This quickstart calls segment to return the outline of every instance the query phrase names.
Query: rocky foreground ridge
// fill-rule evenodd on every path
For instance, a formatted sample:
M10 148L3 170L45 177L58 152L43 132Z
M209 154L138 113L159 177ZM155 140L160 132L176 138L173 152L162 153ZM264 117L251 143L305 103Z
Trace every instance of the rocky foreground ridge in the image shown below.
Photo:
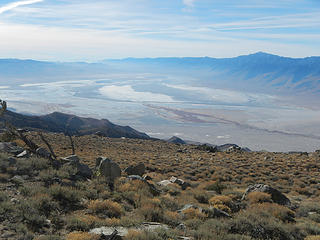
M0 142L0 239L176 239L317 239L316 235L320 235L320 151L309 153L286 153L248 152L235 147L227 151L211 151L211 148L173 143L158 140L130 139L117 139L94 135L76 136L74 140L75 155L69 155L73 152L68 137L60 133L43 133L56 155L56 161L49 157L50 151L36 132L29 132L25 135L43 149L32 154L19 139L14 139L10 142Z

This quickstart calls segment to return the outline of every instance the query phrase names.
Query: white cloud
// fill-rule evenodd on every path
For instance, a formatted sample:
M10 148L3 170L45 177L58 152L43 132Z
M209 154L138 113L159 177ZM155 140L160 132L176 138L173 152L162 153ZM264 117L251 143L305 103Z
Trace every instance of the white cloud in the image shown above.
M191 7L195 6L194 5L195 0L183 0L183 2L186 6Z
M0 14L1 14L7 11L11 10L20 6L33 4L36 3L44 1L42 0L25 0L27 1L23 1L13 2L8 4L1 7L0 8Z
M138 92L133 89L130 85L119 86L113 85L109 85L111 86L105 86L99 89L99 92L103 95L107 97L112 99L125 101L144 102L172 102L173 100L170 96L162 94L158 94L149 92Z

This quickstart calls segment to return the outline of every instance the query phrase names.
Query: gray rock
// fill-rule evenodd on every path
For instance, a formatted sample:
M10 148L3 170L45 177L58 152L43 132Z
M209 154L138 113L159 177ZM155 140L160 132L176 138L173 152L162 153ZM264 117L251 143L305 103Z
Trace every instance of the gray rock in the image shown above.
M208 217L211 218L215 218L224 217L231 218L231 216L226 212L222 210L212 207L213 208L208 209L210 210L205 211Z
M129 230L129 228L121 227L101 227L99 228L95 228L90 230L90 233L100 235L108 236L108 237L112 235L116 229L117 232L117 235L123 237L127 235Z
M19 185L24 183L25 181L22 176L21 176L16 175L9 180L15 184Z
M175 228L181 231L185 231L187 228L185 224L181 223Z
M149 231L151 232L156 230L157 229L161 228L165 229L169 229L169 227L167 225L159 223L153 222L145 222L140 225L140 226L128 228L124 227L102 227L91 229L89 232L93 234L102 235L108 237L110 237L116 230L117 234L115 235L122 237L126 236L127 235L129 230L140 231Z
M242 197L242 200L244 200L250 192L262 192L270 194L273 201L274 202L279 204L282 205L290 206L291 204L290 200L282 193L278 190L273 188L268 185L260 184L256 184L248 187Z
M80 158L76 155L71 155L62 159L64 160L62 161L69 162L65 165L69 165L72 166L77 169L76 177L77 176L78 176L86 178L91 178L93 174L92 170L90 169L88 165L81 163L80 162Z
M121 170L118 164L114 162L110 159L106 158L100 158L99 160L97 159L96 163L100 163L99 164L97 168L99 176L100 175L106 177L110 180L112 181L121 176Z
M201 214L203 210L202 208L192 204L185 204L187 205L183 205L185 206L176 212L183 214L182 213L187 210L192 208L193 209L198 209Z
M26 150L24 150L24 151L17 155L15 156L18 158L25 158L29 157L29 152Z
M160 186L163 186L164 187L169 185L173 183L172 182L168 180L163 180L161 181L156 183Z
M177 178L173 176L172 176L169 181L173 183L178 184L184 191L187 187L191 186L190 184L181 179Z
M51 156L51 154L44 148L40 147L36 149L36 154L40 157L46 158L50 158Z
M25 150L21 147L17 146L17 144L13 142L0 142L0 152L2 152L14 154L16 155L19 154Z
M146 182L146 179L145 179L138 175L131 175L127 177L129 180L139 180L145 182Z
M128 175L137 175L142 176L145 172L145 165L142 163L139 164L135 166L132 166L132 165L128 167L124 170Z

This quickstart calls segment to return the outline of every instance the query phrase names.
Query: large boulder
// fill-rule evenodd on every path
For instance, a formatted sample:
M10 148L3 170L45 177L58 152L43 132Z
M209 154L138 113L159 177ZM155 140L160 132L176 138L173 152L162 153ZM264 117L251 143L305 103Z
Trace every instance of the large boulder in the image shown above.
M114 162L110 159L102 157L99 157L96 161L96 167L98 174L98 175L103 176L107 178L112 181L121 176L121 170L118 164Z
M262 192L267 193L271 195L271 199L276 203L282 205L290 206L291 204L290 200L282 193L278 190L269 186L269 185L260 184L256 184L248 187L242 197L242 200L244 200L250 192Z
M124 170L128 175L137 175L142 176L145 172L145 165L142 163L139 164L135 166L132 165L128 167Z
M92 170L90 169L88 165L81 163L80 162L80 158L76 155L70 155L70 156L63 158L62 161L68 165L69 165L75 168L77 171L75 175L79 177L86 178L91 178L93 174Z
M17 144L13 142L0 142L0 152L10 153L13 154L17 155L24 151L25 150L21 147L17 146Z

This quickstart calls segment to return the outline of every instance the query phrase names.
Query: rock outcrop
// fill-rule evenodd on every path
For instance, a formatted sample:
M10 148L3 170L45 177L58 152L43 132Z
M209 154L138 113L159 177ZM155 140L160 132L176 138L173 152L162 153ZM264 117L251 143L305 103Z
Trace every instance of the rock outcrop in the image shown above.
M92 170L90 169L88 165L81 163L80 162L80 158L76 155L71 155L67 157L62 159L62 161L66 163L66 165L69 165L73 167L77 170L76 175L76 176L86 178L91 178L93 174Z
M262 192L270 194L273 201L274 202L279 204L282 205L290 206L291 204L290 200L282 193L278 190L269 186L269 185L260 184L256 184L248 187L242 197L242 200L246 199L247 195L252 192Z
M121 176L121 170L118 164L114 162L110 159L104 157L100 157L96 159L96 167L98 175L106 177L109 181L113 181Z
M142 176L145 172L145 165L142 163L139 164L135 166L132 165L128 167L124 170L128 175L137 175Z

